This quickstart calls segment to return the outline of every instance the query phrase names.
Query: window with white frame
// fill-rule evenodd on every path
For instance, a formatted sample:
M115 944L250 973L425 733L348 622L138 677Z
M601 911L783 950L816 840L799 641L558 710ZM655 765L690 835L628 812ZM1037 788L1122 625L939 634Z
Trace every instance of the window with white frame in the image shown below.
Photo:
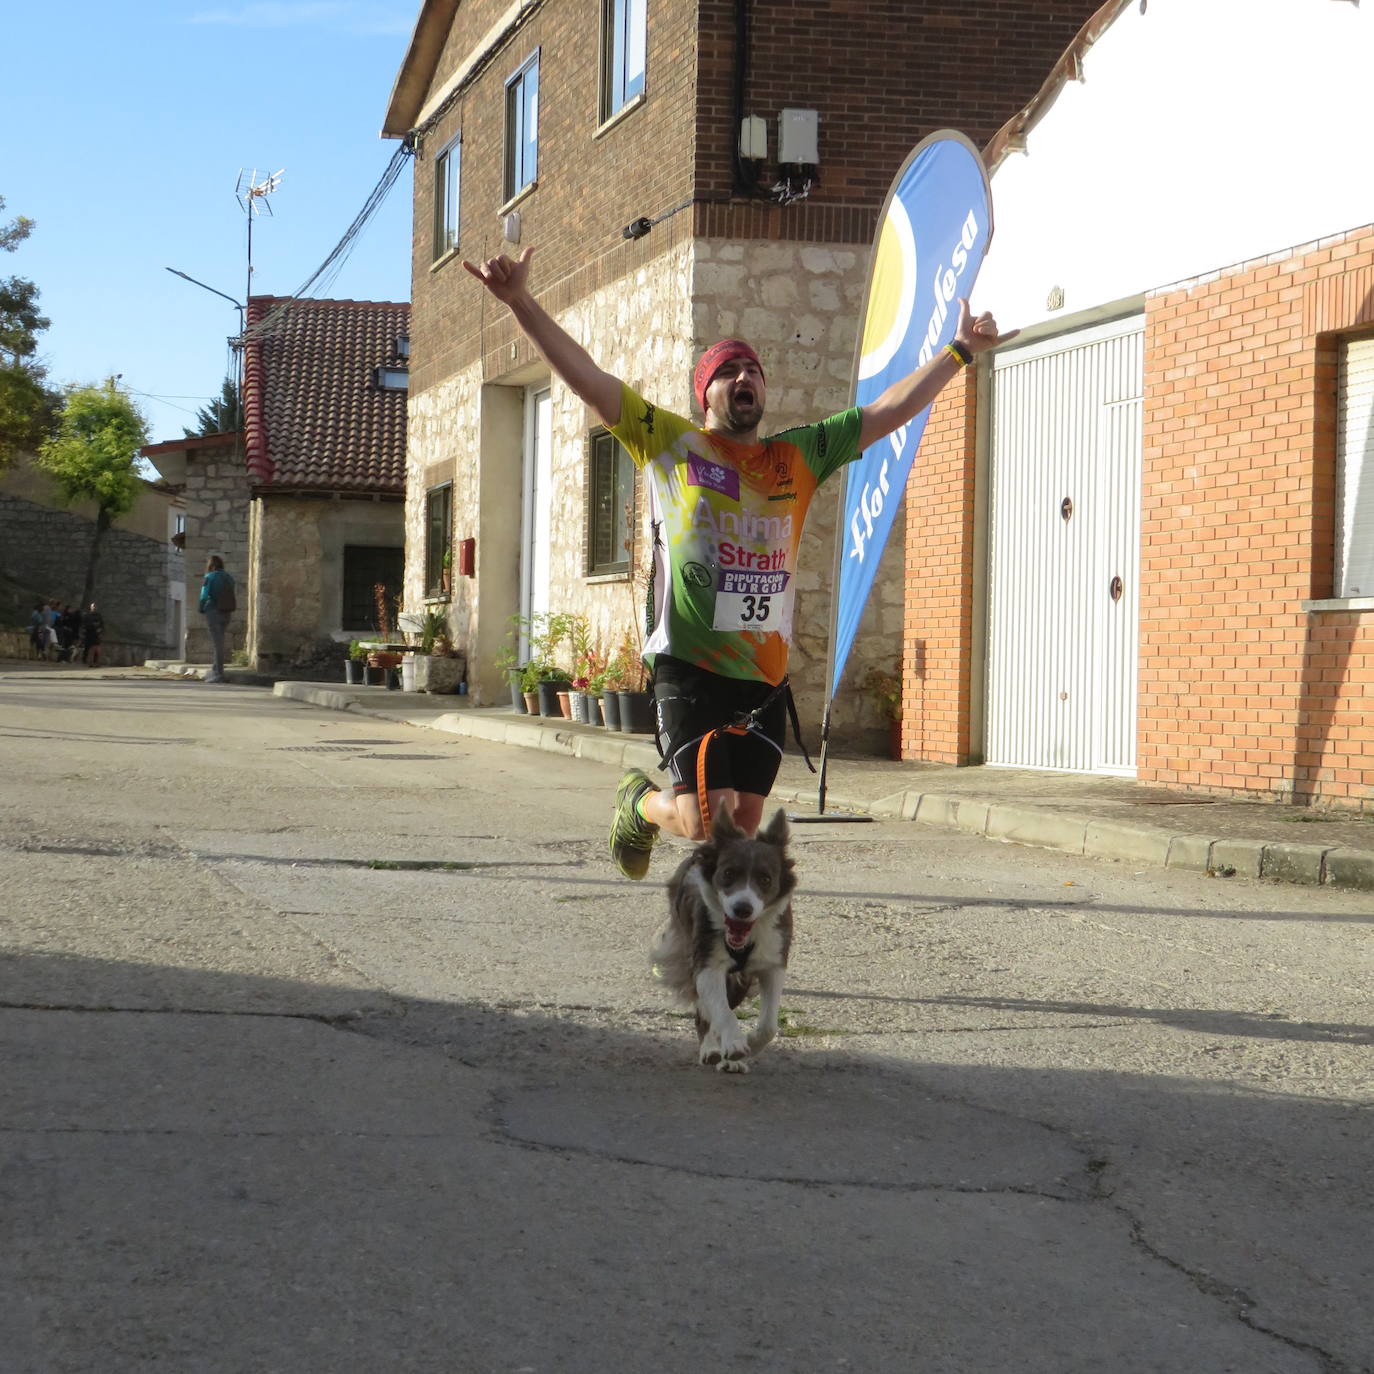
M598 431L591 437L587 546L588 550L587 571L590 576L624 573L630 569L630 542L632 526L636 471L629 453L615 437L606 431Z
M1340 598L1374 597L1374 337L1348 340L1342 347L1339 374L1337 445L1337 525L1335 595Z
M539 97L539 55L537 51L506 84L505 200L510 200L535 182L537 175L537 160Z
M605 122L644 92L647 0L602 0L602 84L600 102L600 120Z
M434 165L434 256L436 260L457 248L459 240L459 202L461 171L461 138L456 138L436 155Z

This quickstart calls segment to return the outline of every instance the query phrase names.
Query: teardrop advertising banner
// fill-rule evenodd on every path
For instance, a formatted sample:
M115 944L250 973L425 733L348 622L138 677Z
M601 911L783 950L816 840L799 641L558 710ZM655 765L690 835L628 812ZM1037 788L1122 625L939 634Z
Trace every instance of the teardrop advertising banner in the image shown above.
M958 317L958 298L970 295L992 235L991 198L986 170L975 146L961 133L941 130L922 141L907 158L888 193L876 235L854 369L853 405L861 407L934 357L952 339ZM835 695L929 415L929 407L903 427L874 444L846 469L834 605L829 698Z

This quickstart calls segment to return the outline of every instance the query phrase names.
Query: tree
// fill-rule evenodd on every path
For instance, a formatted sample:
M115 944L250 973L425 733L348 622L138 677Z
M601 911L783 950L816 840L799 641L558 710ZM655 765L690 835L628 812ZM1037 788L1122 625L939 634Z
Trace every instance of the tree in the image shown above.
M0 471L9 463L19 449L34 447L51 429L60 397L44 384L47 369L36 359L37 335L47 328L50 321L37 311L38 290L33 282L16 276L0 279ZM34 221L21 216L7 223L0 221L0 251L13 252L30 235ZM0 196L0 211L4 210L5 200Z
M147 423L133 402L109 379L103 385L69 389L54 435L40 444L37 463L53 476L63 500L70 504L90 500L97 504L97 516L81 602L84 608L93 598L101 542L114 520L132 509L142 487L135 467L137 452L147 440Z
M199 427L195 429L184 429L184 437L191 438L238 432L244 426L241 399L238 384L234 377L227 375L223 382L220 396L198 411L196 418Z

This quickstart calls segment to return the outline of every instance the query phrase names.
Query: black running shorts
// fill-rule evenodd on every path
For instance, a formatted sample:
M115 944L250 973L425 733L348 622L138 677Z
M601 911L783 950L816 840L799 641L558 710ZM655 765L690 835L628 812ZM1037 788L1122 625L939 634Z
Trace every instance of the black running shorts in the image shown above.
M754 710L776 690L770 683L725 677L663 654L655 658L654 682L659 738L675 796L696 791L697 758L705 736L721 725L734 724L738 715ZM707 790L730 789L767 797L780 767L786 728L786 688L776 693L746 734L728 734L711 741L707 753Z

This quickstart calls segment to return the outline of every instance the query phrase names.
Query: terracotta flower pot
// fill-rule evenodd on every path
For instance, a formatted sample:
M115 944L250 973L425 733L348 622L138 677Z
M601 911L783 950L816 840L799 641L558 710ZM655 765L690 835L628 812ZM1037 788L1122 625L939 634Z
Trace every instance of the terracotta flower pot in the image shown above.
M569 691L557 691L556 696L560 712L563 718L572 720L571 695Z
M538 693L533 691L521 693L526 713L537 716L540 712L539 699Z

